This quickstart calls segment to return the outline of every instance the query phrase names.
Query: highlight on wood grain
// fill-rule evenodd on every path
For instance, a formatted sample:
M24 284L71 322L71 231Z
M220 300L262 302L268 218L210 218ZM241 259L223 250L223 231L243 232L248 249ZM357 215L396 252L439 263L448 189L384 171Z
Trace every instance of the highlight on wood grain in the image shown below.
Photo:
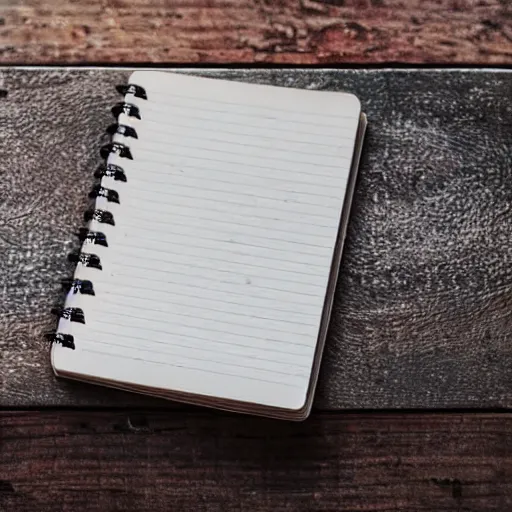
M134 510L169 511L210 511L235 510L256 512L272 510L316 511L395 511L432 510L448 512L510 510L512 491L512 415L413 414L407 415L316 414L300 425L257 418L202 412L189 409L161 412L139 410L110 412L86 411L0 412L0 510L22 512Z
M112 63L141 62L186 63L247 63L258 62L284 64L405 62L414 63L458 63L507 64L512 62L512 4L505 0L486 0L479 2L468 0L411 1L391 0L244 0L180 0L170 3L159 0L95 0L73 3L65 1L17 0L0 6L0 63L69 63L92 62Z

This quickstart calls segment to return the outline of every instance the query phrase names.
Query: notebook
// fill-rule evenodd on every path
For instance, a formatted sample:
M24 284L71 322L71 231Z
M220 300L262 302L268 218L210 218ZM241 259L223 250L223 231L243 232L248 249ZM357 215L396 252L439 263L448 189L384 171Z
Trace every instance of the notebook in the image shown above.
M82 251L69 257L77 265L72 279L65 282L66 294L63 306L53 311L60 317L52 337L51 362L57 376L209 407L292 420L304 420L310 412L321 361L366 124L358 99L353 94L260 85L160 71L137 71L118 90L125 97L112 110L116 122L107 129L113 139L99 151L104 161L91 179L91 209L84 214L85 226L79 230Z

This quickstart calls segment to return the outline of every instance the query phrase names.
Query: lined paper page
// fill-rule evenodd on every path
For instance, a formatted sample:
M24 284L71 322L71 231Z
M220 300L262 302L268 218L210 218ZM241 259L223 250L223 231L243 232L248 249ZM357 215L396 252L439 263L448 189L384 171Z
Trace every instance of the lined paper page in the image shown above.
M105 233L110 247L90 246L83 248L100 256L103 270L78 267L76 275L94 282L96 296L69 295L67 304L80 303L86 315L86 325L61 321L60 330L75 335L76 351L54 348L54 367L68 371L121 382L292 409L303 407L306 398L360 114L360 105L353 95L253 85L167 73L137 71L129 82L145 87L148 101L128 95L125 100L140 107L141 121L121 114L119 122L135 127L139 139L115 137L131 147L133 161L111 155L108 162L124 167L127 184L104 178L102 185L119 191L120 206L98 199L98 206L113 212L116 227L91 222L91 228Z

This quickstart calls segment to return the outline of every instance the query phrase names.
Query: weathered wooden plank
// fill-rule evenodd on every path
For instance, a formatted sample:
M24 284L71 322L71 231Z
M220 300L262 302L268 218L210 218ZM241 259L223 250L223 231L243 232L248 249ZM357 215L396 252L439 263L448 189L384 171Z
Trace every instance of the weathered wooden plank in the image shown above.
M292 86L349 90L359 95L370 122L353 208L316 403L317 408L337 409L352 408L512 407L512 178L512 110L510 106L512 73L449 71L364 71L202 70L205 74ZM108 108L118 99L113 86L126 79L128 72L117 70L0 70L0 84L8 93L1 101L0 138L0 343L0 406L155 404L148 399L85 385L56 381L51 372L47 345L41 334L56 327L49 310L60 301L59 280L72 272L65 255L79 244L73 234L82 222L103 133L112 120Z
M404 1L398 0L282 0L275 2L264 0L182 0L171 2L160 0L91 0L83 2L19 0L0 5L0 63L158 62L226 62L308 63L363 62L415 62L504 64L512 62L512 21L510 2L497 0L475 2L471 0Z
M333 511L394 511L477 512L510 510L512 506L512 415L347 415L331 414L315 415L303 424L286 424L267 420L179 411L151 413L147 411L129 412L0 412L0 510L7 512L50 512L150 510L154 512L175 511Z

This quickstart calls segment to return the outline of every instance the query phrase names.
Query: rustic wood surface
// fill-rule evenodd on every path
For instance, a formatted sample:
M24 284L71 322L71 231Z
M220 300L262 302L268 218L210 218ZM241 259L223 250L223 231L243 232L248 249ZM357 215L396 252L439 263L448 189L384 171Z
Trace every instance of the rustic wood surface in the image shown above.
M504 64L512 64L512 4L507 0L363 0L186 0L94 0L71 2L64 0L17 0L0 2L0 62L7 63L157 62L196 63L213 63L253 62L302 64L317 63L341 63L414 62Z
M350 90L359 96L369 119L369 129L360 170L316 402L317 409L471 407L512 407L512 106L512 73L464 71L382 71L202 70L204 74L292 86ZM56 380L51 372L48 347L42 335L56 327L49 309L62 301L58 280L73 273L65 255L79 244L73 234L82 222L105 128L111 123L110 106L119 99L113 87L127 79L127 70L38 70L0 69L0 86L8 95L0 100L2 106L0 152L0 251L0 341L1 345L0 406L163 404L134 395Z
M0 511L19 512L62 512L143 510L156 512L205 511L294 511L366 511L505 512L512 509L512 415L363 415L317 414L301 425L226 415L179 411L83 412L44 411L40 412L0 412Z
M307 73L294 78L278 72L254 74L255 79L330 88L347 87L363 96L370 127L352 237L367 228L365 238L350 241L339 287L333 331L328 342L316 408L506 406L512 403L511 301L510 160L512 86L509 78L473 73L462 78L448 71L429 80L421 73ZM512 416L458 414L356 415L317 413L304 424L287 424L180 408L168 410L0 412L0 512L20 512L150 510L159 512L240 510L250 512L291 510L503 512L512 509ZM0 63L41 64L104 62L332 63L425 62L471 64L510 64L512 60L512 18L510 1L290 0L106 0L82 2L26 0L0 1ZM11 137L0 142L0 406L164 404L130 395L54 380L41 333L54 326L48 311L59 295L56 280L71 271L64 263L65 252L76 243L71 235L80 219L96 158L91 149L101 144L100 130L110 121L106 105L117 99L111 86L126 76L124 72L34 74L0 70L0 130ZM401 213L407 219L434 226L437 250L445 244L446 254L417 256L426 245L420 230L409 233L408 244L400 251L400 228L384 221ZM360 302L376 321L368 323L364 312L357 315L346 287L356 284L361 292ZM358 250L380 242L374 261L358 258ZM411 310L410 278L423 289ZM381 274L380 259L389 275L375 284L371 266ZM424 199L415 210L412 205L416 190ZM363 219L370 213L379 221L373 227ZM392 285L394 275L404 277L402 287ZM397 271L396 263L405 263L403 275ZM70 132L75 138L75 148L69 148ZM452 206L460 215L446 215Z

